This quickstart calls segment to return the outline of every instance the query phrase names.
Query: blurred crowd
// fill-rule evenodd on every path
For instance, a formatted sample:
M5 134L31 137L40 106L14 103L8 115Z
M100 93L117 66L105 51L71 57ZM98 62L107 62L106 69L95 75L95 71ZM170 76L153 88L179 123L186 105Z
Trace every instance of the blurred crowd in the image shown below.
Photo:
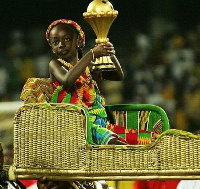
M137 33L134 37L134 49L133 49L129 60L124 67L125 73L123 96L126 103L149 103L161 106L166 112L170 120L171 127L173 128L191 131L197 131L200 127L200 119L199 115L200 107L200 34L200 28L197 27L188 31L181 31L176 27L174 26L169 29L170 27L159 34L155 35L150 35L142 33Z
M200 65L200 28L197 27L188 31L181 31L176 27L169 27L161 31L162 25L160 25L160 30L156 30L156 26L153 31L149 32L137 31L134 27L127 33L126 40L121 37L114 39L114 45L116 50L116 54L123 68L125 75L123 82L112 84L107 83L104 88L105 96L109 103L149 103L161 106L166 112L170 120L171 127L191 131L195 131L199 129L200 121ZM0 45L0 101L18 101L23 86L27 79L31 77L49 77L48 70L48 64L51 59L52 54L45 39L45 28L32 28L25 30L17 29L9 32L8 37L3 40L7 42ZM111 99L117 99L114 101Z
M48 63L51 58L49 55L49 49L45 40L45 29L41 28L30 28L32 29L22 30L18 29L10 31L7 35L6 41L0 52L0 80L1 84L0 91L0 101L15 101L19 100L20 93L24 84L29 77L48 77Z

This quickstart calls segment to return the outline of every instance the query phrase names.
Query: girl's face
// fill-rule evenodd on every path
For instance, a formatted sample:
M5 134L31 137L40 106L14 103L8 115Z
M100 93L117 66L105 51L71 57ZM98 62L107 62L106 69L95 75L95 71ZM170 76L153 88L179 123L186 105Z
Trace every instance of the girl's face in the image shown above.
M77 56L77 49L78 43L77 36L73 29L68 26L65 24L59 24L55 26L54 26L50 32L50 42L52 49L52 50L58 57L63 59L69 62L72 62Z

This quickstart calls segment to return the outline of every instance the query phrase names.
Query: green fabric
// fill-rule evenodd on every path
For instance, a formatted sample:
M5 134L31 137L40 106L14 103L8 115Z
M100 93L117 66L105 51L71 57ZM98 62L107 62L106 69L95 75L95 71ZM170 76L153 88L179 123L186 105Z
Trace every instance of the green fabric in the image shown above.
M64 99L63 102L66 103L70 103L71 97L71 93L67 93L67 94Z
M153 128L156 123L161 119L161 116L155 112L151 111L149 118L149 124L148 129L149 131L153 131Z
M141 128L141 122L139 122L141 111L145 111L143 113L143 120L145 124L145 128L143 124L143 128L148 131L153 132L156 127L156 131L160 131L161 132L165 131L169 129L169 121L167 116L164 110L160 107L155 105L147 104L128 104L126 105L121 104L117 105L110 105L106 106L107 114L109 115L108 119L112 122L111 123L115 124L116 122L117 117L116 116L116 111L119 118L119 120L117 120L118 125L124 126L123 125L125 120L126 123L125 128L129 130L130 129L136 129L137 132L139 128L140 130ZM126 118L125 113L126 111L127 116ZM161 129L157 129L157 127L159 128Z
M52 96L51 102L53 103L57 103L58 96L63 87L62 84L61 86L57 86L59 87L55 90L54 91L54 92Z
M138 111L128 111L127 114L128 119L127 120L127 128L130 129L138 129Z

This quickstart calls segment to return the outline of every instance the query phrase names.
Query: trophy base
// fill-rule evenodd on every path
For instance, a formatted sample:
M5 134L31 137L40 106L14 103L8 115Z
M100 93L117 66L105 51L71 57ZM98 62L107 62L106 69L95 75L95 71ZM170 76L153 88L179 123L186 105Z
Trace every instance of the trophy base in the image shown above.
M111 56L105 56L98 58L95 60L95 64L92 68L92 71L112 71L116 69L115 66L112 61L110 57Z

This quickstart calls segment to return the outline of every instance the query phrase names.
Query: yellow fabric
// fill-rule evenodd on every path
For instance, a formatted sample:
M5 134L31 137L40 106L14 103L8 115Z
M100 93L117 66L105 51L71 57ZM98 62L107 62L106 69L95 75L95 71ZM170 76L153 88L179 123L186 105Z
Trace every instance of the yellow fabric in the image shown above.
M134 181L107 181L108 186L111 187L115 188L116 189L133 189Z
M109 187L116 188L116 181L106 181Z
M133 189L134 181L118 181L118 189Z

